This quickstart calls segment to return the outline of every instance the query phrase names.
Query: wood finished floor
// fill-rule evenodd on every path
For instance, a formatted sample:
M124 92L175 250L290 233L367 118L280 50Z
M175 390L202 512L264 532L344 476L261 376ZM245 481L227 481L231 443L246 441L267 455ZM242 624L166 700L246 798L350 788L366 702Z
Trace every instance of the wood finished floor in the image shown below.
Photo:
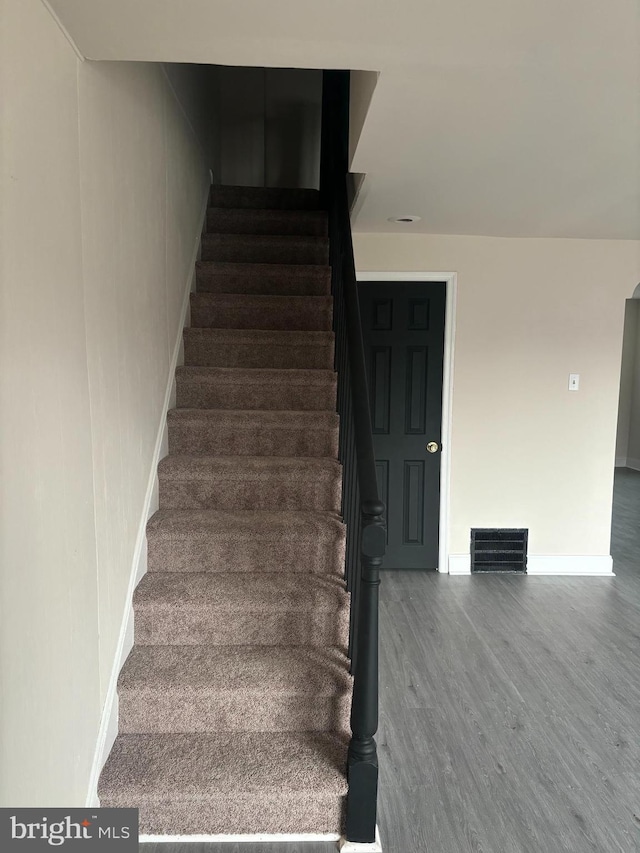
M500 576L450 577L446 575L414 573L384 574L381 594L381 720L378 741L381 768L379 822L386 853L633 853L640 848L640 474L625 468L616 472L612 550L617 578L567 578ZM329 853L335 844L139 845L145 853Z

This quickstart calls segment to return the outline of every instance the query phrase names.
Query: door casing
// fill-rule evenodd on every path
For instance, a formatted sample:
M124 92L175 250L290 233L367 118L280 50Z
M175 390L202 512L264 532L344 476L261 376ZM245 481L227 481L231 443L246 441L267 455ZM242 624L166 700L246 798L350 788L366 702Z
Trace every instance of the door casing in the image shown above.
M450 510L450 483L453 371L455 328L455 318L457 291L457 274L453 272L367 272L356 272L357 282L377 281L400 282L446 282L446 288L443 375L442 400L442 444L440 468L441 485L440 491L438 572L449 572Z

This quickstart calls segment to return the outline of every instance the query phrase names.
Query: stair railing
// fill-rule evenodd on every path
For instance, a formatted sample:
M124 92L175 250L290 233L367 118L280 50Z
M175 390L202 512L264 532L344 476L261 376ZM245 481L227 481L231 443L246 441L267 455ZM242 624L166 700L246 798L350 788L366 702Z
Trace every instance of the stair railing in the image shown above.
M324 205L329 215L329 227L335 342L335 368L338 374L338 393L337 408L340 418L339 457L343 467L342 513L347 529L345 577L351 600L349 643L353 689L351 716L351 737L348 754L348 790L345 834L348 841L370 843L375 841L378 779L378 765L375 735L378 724L378 619L380 571L386 546L385 508L378 494L367 379L351 230L347 180L348 167L349 103L350 76L348 71L325 71L323 75L322 128L320 185Z

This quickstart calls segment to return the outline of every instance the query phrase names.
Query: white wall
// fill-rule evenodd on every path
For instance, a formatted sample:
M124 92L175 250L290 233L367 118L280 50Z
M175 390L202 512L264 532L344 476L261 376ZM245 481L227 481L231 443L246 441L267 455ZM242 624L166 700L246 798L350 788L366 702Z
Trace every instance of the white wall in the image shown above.
M496 238L358 233L355 237L356 260L359 271L452 271L458 273L458 300L456 317L451 456L451 521L449 546L451 554L468 554L470 527L529 527L529 552L534 555L609 555L610 521L622 336L625 299L633 293L640 269L640 244L633 241L600 241ZM569 372L582 375L579 393L567 390Z
M116 651L136 549L145 522L144 507L168 384L170 362L180 330L180 313L189 284L208 177L206 157L194 132L198 118L187 119L189 104L181 108L161 66L138 63L81 63L40 0L3 0L0 52L2 126L0 220L1 257L0 304L0 697L0 805L77 806L85 803L99 724ZM200 85L195 70L190 87ZM183 74L182 91L190 89Z

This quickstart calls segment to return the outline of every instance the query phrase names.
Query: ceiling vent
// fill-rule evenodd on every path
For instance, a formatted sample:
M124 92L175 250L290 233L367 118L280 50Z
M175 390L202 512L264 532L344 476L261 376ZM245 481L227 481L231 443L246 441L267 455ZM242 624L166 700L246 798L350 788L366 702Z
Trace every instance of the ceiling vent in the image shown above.
M505 528L489 529L471 529L471 573L486 572L514 572L525 573L527 564L528 529L509 529Z

